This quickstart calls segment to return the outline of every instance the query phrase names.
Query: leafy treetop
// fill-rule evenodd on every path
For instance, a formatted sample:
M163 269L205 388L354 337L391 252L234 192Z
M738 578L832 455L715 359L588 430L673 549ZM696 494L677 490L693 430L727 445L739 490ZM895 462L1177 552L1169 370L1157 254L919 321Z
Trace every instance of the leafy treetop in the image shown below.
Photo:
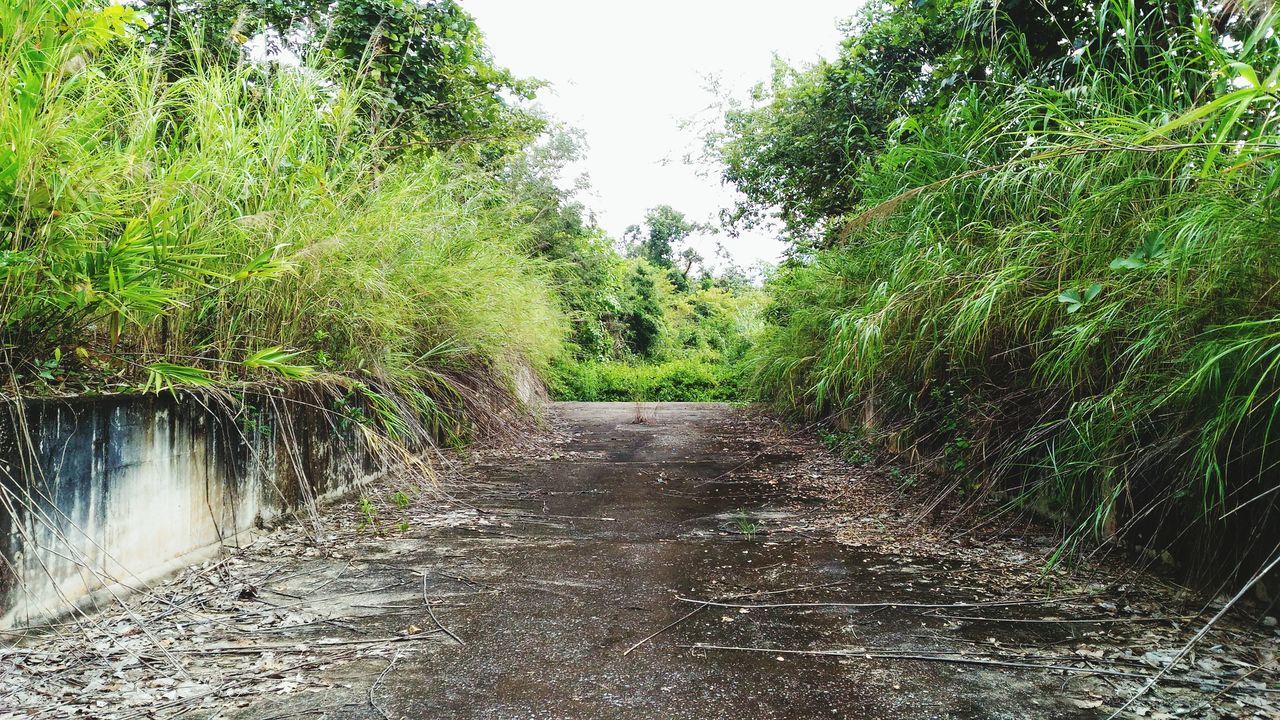
M510 99L531 99L539 83L517 78L493 62L474 19L453 0L203 0L180 4L170 0L141 0L144 13L153 19L147 34L151 44L172 54L177 65L196 56L192 51L199 46L204 61L211 57L231 65L246 56L250 37L265 37L268 54L286 50L300 56L323 56L346 66L353 73L360 73L379 90L380 102L376 115L401 138L402 144L441 147L463 145L478 148L482 158L508 155L540 132L544 123L536 116L511 104Z

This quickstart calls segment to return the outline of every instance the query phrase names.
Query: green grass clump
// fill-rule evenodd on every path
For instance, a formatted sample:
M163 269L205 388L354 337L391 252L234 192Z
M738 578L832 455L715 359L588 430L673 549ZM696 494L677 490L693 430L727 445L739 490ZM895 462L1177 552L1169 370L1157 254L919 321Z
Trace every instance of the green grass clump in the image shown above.
M560 351L566 328L547 264L528 251L529 210L510 197L494 172L440 153L395 147L377 122L376 103L359 81L324 66L201 65L199 53L178 73L109 14L77 3L28 2L0 8L0 210L0 349L17 385L55 391L75 377L83 388L123 390L254 380L326 379L394 389L406 398L447 385L449 373L471 367L509 377L518 364L543 370Z
M556 363L551 376L550 386L553 397L558 400L590 401L697 402L730 402L741 400L740 378L735 369L715 359L684 357L673 360L655 363L597 362Z

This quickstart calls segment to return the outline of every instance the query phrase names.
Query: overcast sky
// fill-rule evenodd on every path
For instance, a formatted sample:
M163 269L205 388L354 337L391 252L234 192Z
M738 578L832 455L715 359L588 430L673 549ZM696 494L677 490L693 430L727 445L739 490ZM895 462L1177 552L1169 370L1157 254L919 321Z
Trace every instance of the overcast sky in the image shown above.
M520 75L536 77L552 83L540 96L540 104L554 116L585 131L590 149L582 168L590 177L593 193L584 199L609 233L618 238L628 225L640 222L647 207L668 203L696 220L711 222L732 197L715 174L707 175L681 161L684 155L698 148L697 132L681 129L681 121L706 115L714 96L705 89L708 76L714 76L741 98L754 83L768 78L774 52L793 62L833 56L839 45L838 21L855 13L859 0L795 0L783 3L754 0L647 0L639 3L614 0L460 0L460 4L475 16L498 63ZM776 259L783 246L764 233L724 242L743 266ZM700 249L710 258L709 243L703 241Z

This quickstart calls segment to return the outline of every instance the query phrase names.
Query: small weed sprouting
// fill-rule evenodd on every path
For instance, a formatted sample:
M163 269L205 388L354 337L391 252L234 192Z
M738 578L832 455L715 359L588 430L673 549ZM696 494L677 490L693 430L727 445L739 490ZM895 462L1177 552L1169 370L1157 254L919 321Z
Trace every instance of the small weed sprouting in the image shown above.
M949 470L957 472L963 471L968 467L969 463L965 453L971 448L972 444L968 439L962 436L955 436L944 448L944 455L947 460L947 466Z
M653 424L656 420L657 415L656 408L653 404L637 401L634 403L632 424Z
M905 490L914 487L920 478L916 473L905 472L900 466L891 466L889 469L889 475L899 489Z
M361 517L358 525L359 529L376 529L376 509L371 500L366 496L361 496L357 504L357 509Z
M396 507L402 510L408 508L410 501L410 497L403 491L396 491L392 496L392 500Z
M829 450L848 463L855 466L863 466L871 463L874 458L873 453L865 436L862 432L850 431L843 432L831 430L820 430L819 434L822 441Z
M748 541L752 541L759 530L758 524L751 520L744 510L739 510L733 517L734 524L739 533Z
M397 524L397 529L402 533L407 533L411 525L406 521L402 521Z
M41 360L34 361L32 364L36 371L37 377L47 383L52 383L60 381L62 354L60 348L54 348L52 356Z
M246 439L261 436L269 436L272 431L271 418L266 408L257 406L245 400L240 417L240 429L242 434Z

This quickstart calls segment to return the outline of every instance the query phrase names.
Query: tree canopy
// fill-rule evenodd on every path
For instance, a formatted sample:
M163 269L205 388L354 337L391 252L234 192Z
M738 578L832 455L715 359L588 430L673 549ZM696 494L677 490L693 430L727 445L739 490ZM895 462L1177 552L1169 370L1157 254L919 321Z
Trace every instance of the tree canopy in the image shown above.
M234 64L251 52L251 38L260 38L269 57L285 50L299 57L336 62L378 89L377 118L405 142L442 148L466 145L491 158L513 152L536 135L544 125L539 117L510 103L513 98L531 99L539 83L518 78L495 63L473 18L453 0L225 0L199 0L190 4L164 0L142 0L142 12L153 20L146 32L150 43L172 55L177 63L189 62L198 46L200 61Z
M860 204L865 194L857 179L864 166L903 134L939 118L955 97L975 88L999 94L1021 82L1065 83L1083 68L1103 65L1149 80L1171 79L1162 65L1171 30L1189 27L1197 6L1193 0L1167 2L1135 1L1130 12L1111 3L1080 0L1007 0L993 5L965 0L892 0L868 4L849 24L842 48L836 59L796 68L776 60L771 80L756 87L748 103L734 103L725 115L723 131L710 133L707 140L713 156L724 166L724 179L742 192L744 199L728 214L731 224L749 226L770 218L778 219L793 239L813 238ZM1214 32L1221 34L1249 24L1244 14L1216 15Z

